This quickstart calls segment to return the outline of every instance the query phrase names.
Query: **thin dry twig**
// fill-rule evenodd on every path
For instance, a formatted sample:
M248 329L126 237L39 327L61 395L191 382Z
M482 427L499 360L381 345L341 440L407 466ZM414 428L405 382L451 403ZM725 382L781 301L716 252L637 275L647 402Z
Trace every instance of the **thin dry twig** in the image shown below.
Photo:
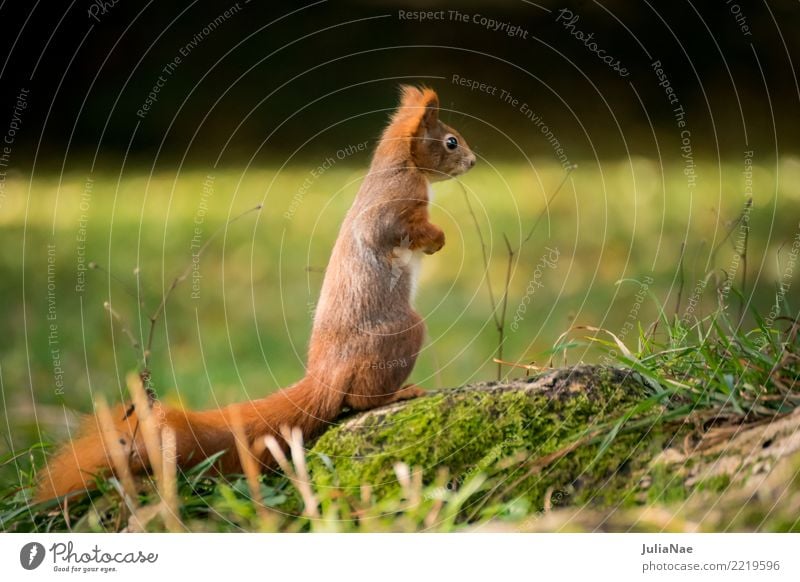
M680 310L685 283L685 277L684 264L686 245L685 240L681 244L681 248L679 262L679 284L677 293L677 297L674 316L675 320L679 319Z
M137 295L137 291L128 285L127 283L97 262L91 260L88 264L88 268L91 270L96 270L104 273L117 284L132 298L137 301L140 306L144 306L144 304L140 297Z
M458 183L462 190L468 209L473 221L480 243L482 253L482 257L484 269L484 275L489 295L490 303L492 310L492 314L496 327L500 324L497 313L497 307L491 282L491 278L489 274L489 261L487 248L479 222L471 204L467 190L459 180Z
M545 207L539 214L536 220L532 226L528 234L520 246L521 247L530 240L542 219L549 211L550 207L562 189L567 180L573 171L578 168L577 164L574 164L565 169L565 173L562 179L547 201Z
M104 309L109 313L111 317L119 323L122 332L129 340L133 348L138 352L141 347L138 341L134 336L128 327L126 322L118 312L114 310L109 301L105 301L103 305Z
M506 275L500 315L500 324L498 328L498 336L497 359L503 359L503 349L505 341L505 327L507 311L510 281L515 253L511 246L507 236L503 232L503 236L507 250L507 262ZM500 381L502 374L502 365L498 363L497 380Z
M752 207L753 199L748 197L742 215L748 215L748 219L744 227L744 237L743 246L740 255L742 266L741 275L742 273L741 292L742 296L740 306L740 314L739 325L742 326L745 313L745 296L747 288L747 256L748 252L750 228L749 223L749 212Z
M217 236L223 232L232 224L251 213L262 209L263 205L259 204L233 217L215 231L211 235L192 257L183 271L174 279L162 297L161 301L155 311L149 316L150 326L145 343L136 339L132 334L120 314L113 310L109 302L105 302L104 307L116 321L120 323L123 332L130 341L137 354L141 359L142 369L141 375L145 381L149 380L149 366L156 325L165 308L172 293L191 273L194 265ZM133 270L137 283L137 289L133 289L125 282L95 261L90 261L89 269L102 271L122 287L137 303L141 307L146 307L141 295L141 270L138 266Z
M507 254L507 263L504 289L500 305L498 305L492 284L489 269L489 258L487 248L480 225L469 198L469 194L461 182L457 182L461 189L481 245L484 275L489 296L493 320L498 336L498 342L495 361L498 365L497 372L497 380L502 379L502 363L496 362L503 359L503 347L506 339L505 330L509 290L514 257L519 255L525 245L532 237L541 221L560 192L572 172L576 169L576 164L566 168L563 178L553 192L548 198L545 207L540 212L531 228L516 250L513 249L507 236L503 233Z
M553 370L554 368L546 366L538 366L534 363L526 364L504 360L498 358L494 358L493 361L500 364L510 367L525 369L525 370L538 372L543 371Z
M745 207L736 219L732 221L726 234L712 251L709 260L707 264L714 264L718 252L730 238L740 224L744 219L750 205L752 205L752 197L745 202Z
M151 352L155 329L158 320L163 312L172 293L182 282L186 280L191 273L195 263L202 255L209 246L212 241L221 233L225 231L229 226L245 216L255 211L261 210L263 204L258 205L243 212L229 220L212 234L192 257L183 272L174 279L167 290L155 312L150 317L150 327L147 341L142 355L145 370L149 370L149 359Z

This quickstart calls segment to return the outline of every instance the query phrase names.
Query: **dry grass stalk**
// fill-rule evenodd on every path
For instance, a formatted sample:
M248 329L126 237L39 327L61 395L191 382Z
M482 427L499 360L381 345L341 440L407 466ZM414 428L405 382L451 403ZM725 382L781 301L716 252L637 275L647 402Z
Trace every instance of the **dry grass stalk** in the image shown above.
M361 502L364 507L368 507L371 503L372 497L372 485L363 483L360 487L360 498Z
M163 447L163 480L158 483L162 499L161 506L162 518L168 530L172 532L177 532L186 530L179 518L179 504L177 488L177 451L175 430L170 427L164 427L161 432L161 440Z
M419 505L422 499L422 472L418 469L412 472L407 464L398 461L393 467L395 473L402 490L404 498L408 501L410 507L415 507Z
M318 503L312 491L305 463L305 456L303 448L302 434L299 429L290 430L284 426L280 428L284 439L289 444L297 472L290 464L282 448L274 436L268 434L264 439L264 443L283 471L291 481L302 497L304 504L304 514L308 517L319 517Z
M250 495L253 500L257 514L263 525L272 520L273 516L267 509L265 505L261 494L260 481L260 472L257 458L249 444L240 412L237 408L232 408L230 418L231 425L234 436L237 453L247 482Z
M306 511L310 517L319 517L318 502L313 492L309 475L306 464L305 452L302 432L299 428L295 427L288 431L283 427L282 431L285 439L287 432L289 437L288 441L292 456L292 460L295 466L297 481L297 485L306 506Z
M148 524L156 517L162 513L163 502L141 507L131 515L126 527L120 530L127 533L140 533L145 532Z
M163 461L161 451L161 437L157 419L153 415L148 397L145 391L140 375L132 373L127 376L127 385L133 401L137 418L139 422L139 430L141 430L150 466L159 485L163 478Z
M549 486L545 491L543 507L543 510L546 514L552 510L552 497L554 490L553 486Z
M444 499L441 497L435 497L431 509L425 517L423 521L425 528L428 529L432 528L436 523L439 517L441 511L444 505ZM449 480L449 470L445 467L441 467L437 472L436 489L444 489Z
M423 492L423 473L421 468L417 467L411 474L411 488L412 494L411 499L412 506L417 506L422 502Z
M398 462L394 464L393 469L400 485L405 499L410 499L412 494L411 489L411 484L410 471L408 465L402 462Z
M138 508L137 491L128 460L128 455L120 442L118 433L116 429L108 405L101 396L95 404L106 453L110 457L115 474L122 488L123 499L132 513Z

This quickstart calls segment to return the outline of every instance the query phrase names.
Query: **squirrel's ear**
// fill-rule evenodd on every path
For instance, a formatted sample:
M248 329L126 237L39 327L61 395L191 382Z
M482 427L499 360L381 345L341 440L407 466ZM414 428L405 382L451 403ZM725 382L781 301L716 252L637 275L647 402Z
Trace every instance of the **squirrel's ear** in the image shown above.
M420 119L417 130L417 135L423 134L427 129L431 129L438 123L439 101L436 92L429 88L425 88L420 91L420 97L415 107L421 108L420 115Z
M400 107L412 107L417 105L422 98L422 91L414 85L400 85L399 89L400 95Z

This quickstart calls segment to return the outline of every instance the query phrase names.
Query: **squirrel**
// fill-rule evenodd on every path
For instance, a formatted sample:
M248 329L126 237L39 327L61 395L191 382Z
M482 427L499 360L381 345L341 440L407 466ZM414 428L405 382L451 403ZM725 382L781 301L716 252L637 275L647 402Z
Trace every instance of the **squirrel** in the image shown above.
M476 157L459 133L439 120L439 97L430 87L400 86L400 103L381 135L368 172L341 227L325 275L313 322L305 376L298 382L267 397L212 410L196 412L166 407L156 400L151 403L151 418L175 431L178 467L187 467L224 450L215 467L220 472L241 471L232 422L234 414L250 444L270 434L286 449L288 444L281 439L281 427L299 428L305 440L317 437L347 407L357 412L424 395L423 388L405 384L423 344L425 329L423 319L412 307L420 255L437 253L445 244L444 232L428 220L432 182L458 176L475 166ZM89 417L76 439L62 447L39 474L36 496L39 501L93 489L95 477L114 470L97 417ZM119 406L112 409L115 437L128 456L131 472L138 475L149 471L149 462L135 408ZM264 468L277 466L269 451L263 448L258 459Z

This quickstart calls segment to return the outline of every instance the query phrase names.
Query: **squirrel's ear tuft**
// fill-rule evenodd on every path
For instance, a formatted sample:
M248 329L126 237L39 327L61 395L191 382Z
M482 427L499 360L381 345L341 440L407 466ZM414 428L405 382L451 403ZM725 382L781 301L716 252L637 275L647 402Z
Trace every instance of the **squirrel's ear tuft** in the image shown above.
M416 86L408 85L400 85L399 89L400 97L400 107L407 107L418 105L422 97L422 92Z
M429 130L434 128L438 122L439 101L436 92L430 88L407 85L400 85L400 105L392 116L391 121L384 133L384 137L389 137L393 139L415 137L422 137Z
M427 87L418 87L407 85L400 86L401 98L401 109L406 110L416 121L414 134L420 134L424 133L425 129L433 127L438 120L439 102L438 97L435 91Z
M400 85L400 104L401 108L423 108L435 110L438 112L439 104L438 96L433 89L426 87L419 88L411 85Z

